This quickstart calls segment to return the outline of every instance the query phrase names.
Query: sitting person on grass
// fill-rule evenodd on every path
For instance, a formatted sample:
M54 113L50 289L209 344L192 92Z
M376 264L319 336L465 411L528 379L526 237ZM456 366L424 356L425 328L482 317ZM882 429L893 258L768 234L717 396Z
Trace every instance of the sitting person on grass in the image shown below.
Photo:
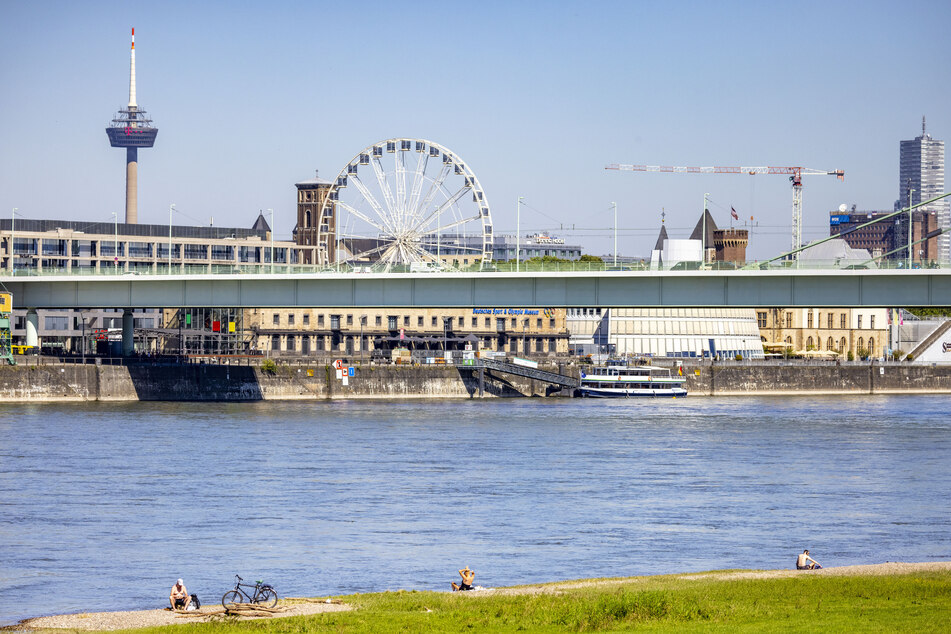
M180 577L171 589L169 599L171 606L173 610L187 610L189 604L191 599Z
M458 585L452 581L451 584L453 591L468 591L473 589L472 582L474 578L474 572L470 570L468 566L458 571L461 577L461 583Z

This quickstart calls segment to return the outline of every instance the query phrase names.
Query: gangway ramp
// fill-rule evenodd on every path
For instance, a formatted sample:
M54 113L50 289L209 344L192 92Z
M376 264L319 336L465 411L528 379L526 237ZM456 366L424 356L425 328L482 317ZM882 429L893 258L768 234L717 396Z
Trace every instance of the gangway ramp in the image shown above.
M908 354L912 359L916 359L927 350L951 328L951 320L942 323L936 328L919 344L910 352Z
M485 358L477 358L456 363L457 367L474 370L487 369L532 379L574 389L580 386L580 380L576 378L527 366Z

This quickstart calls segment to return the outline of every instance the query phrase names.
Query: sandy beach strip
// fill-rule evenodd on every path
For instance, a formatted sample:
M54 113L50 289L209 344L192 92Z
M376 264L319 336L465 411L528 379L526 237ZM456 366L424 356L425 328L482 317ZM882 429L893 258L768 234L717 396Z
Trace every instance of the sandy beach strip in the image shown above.
M12 631L59 629L102 631L172 625L194 622L203 622L222 617L222 605L203 605L200 610L183 612L166 609L108 612L89 612L85 613L38 617L25 620L16 625L1 629ZM316 600L296 600L292 599L278 604L286 610L272 616L241 616L241 620L263 618L280 618L351 610L351 606L335 601L330 603Z
M183 613L162 609L115 612L94 612L33 618L3 629L10 631L61 629L103 631L178 624L221 618L221 605L203 606L200 611ZM951 571L951 561L914 563L886 562L881 564L828 567L818 570L801 571L788 569L690 573L673 576L687 580L726 580L788 578L806 575L829 576L853 576L896 575ZM650 579L649 576L611 579L570 581L492 589L487 592L506 595L551 593L556 594L577 588L601 586L627 585ZM271 617L240 617L245 618L278 618L350 610L350 606L337 601L289 599L278 604L287 610ZM458 594L473 597L486 594L484 592L467 592Z

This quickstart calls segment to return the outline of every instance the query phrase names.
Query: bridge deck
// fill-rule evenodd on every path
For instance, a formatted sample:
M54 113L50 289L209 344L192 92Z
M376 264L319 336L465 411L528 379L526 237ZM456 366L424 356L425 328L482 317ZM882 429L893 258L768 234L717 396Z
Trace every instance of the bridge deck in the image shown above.
M385 307L402 308L480 308L491 310L514 308L629 307L830 307L951 306L951 269L871 270L820 271L791 269L775 271L678 271L525 273L326 274L165 275L0 277L0 282L13 296L17 308L178 308L199 307L258 308Z

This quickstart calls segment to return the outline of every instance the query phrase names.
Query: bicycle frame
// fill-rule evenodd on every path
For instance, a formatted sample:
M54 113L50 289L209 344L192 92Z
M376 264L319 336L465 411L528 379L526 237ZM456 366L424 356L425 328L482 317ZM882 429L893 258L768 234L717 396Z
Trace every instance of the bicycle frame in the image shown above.
M247 599L249 603L257 603L261 596L263 590L267 589L274 590L271 586L260 581L258 581L254 584L245 584L241 583L244 579L237 575L236 576L237 581L234 589ZM254 591L253 595L249 595L243 588L249 589L253 587Z

